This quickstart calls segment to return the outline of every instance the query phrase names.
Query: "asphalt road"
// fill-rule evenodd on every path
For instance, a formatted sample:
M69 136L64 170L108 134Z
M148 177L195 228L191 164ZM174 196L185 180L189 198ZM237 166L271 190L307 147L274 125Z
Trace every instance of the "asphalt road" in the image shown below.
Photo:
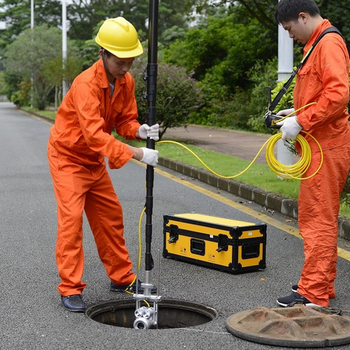
M285 217L267 212L263 208L226 193L219 193L213 188L165 169L157 168L155 175L152 252L156 261L163 248L163 214L197 213L216 216L258 224L265 222L268 228L267 239L267 268L262 271L234 275L170 259L160 258L160 269L156 266L151 275L153 283L159 278L159 291L162 298L198 303L215 308L219 316L211 322L195 327L143 331L106 325L92 320L85 315L67 312L62 308L56 287L59 281L55 264L56 206L46 155L46 147L50 125L41 120L35 119L17 110L10 103L0 103L0 264L1 268L0 325L0 349L7 349L142 349L199 349L204 350L253 349L277 349L273 347L240 339L227 332L225 322L232 314L262 306L269 308L276 307L275 299L290 292L291 285L297 282L303 260L302 240L298 238L296 224ZM145 202L145 167L135 162L129 162L124 168L110 172L113 182L124 209L125 235L131 258L136 267L138 252L138 221ZM98 257L91 232L85 220L84 227L85 271L84 280L88 286L83 293L88 306L101 302L128 299L132 296L109 292L109 281ZM336 288L337 296L331 303L332 307L350 310L349 287L350 263L348 259L339 258ZM144 272L142 264L140 274L142 280ZM345 346L336 349L349 349Z

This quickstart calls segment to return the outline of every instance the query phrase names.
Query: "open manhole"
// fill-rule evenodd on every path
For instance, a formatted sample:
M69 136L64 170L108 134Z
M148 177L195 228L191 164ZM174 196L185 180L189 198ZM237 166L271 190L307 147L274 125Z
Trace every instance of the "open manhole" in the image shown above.
M183 328L197 326L207 323L215 319L218 315L216 310L210 307L203 305L185 301L177 300L161 300L158 304L158 324L157 329ZM96 304L90 307L86 311L86 315L93 320L101 323L118 327L134 328L136 302L133 300L120 300L116 301L112 301Z
M333 313L329 310L325 308L299 306L295 305L294 307L286 308L274 308L270 309L262 307L238 313L229 317L226 322L226 327L230 333L240 338L259 343L278 346L303 348L328 347L344 345L350 343L350 317Z

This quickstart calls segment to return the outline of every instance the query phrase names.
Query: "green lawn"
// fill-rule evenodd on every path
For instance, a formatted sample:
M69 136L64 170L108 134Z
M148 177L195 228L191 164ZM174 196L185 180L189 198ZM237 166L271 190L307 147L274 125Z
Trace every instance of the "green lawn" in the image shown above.
M55 119L56 113L55 111L51 110L45 110L41 111L37 109L29 107L30 106L23 106L25 107L21 107L21 109L30 113L31 113L42 116L48 119L53 120Z
M214 171L218 175L231 178L236 181L251 185L262 189L266 191L276 193L289 198L297 199L299 187L299 180L292 180L281 179L274 173L270 169L267 165L254 163L247 169L250 164L250 162L231 156L222 154L212 151L203 149L195 146L186 144L184 146L190 150L205 163L207 167L200 162L194 155L184 148L176 144L156 142L156 148L159 152L159 157L168 158L174 160L203 169ZM144 142L135 141L130 143L137 146L145 146Z
M247 161L231 156L222 154L190 145L185 146L198 156L209 168L204 165L191 153L182 147L176 144L161 143L156 145L160 157L164 157L179 161L183 163L192 165L199 168L208 170L213 172L220 176L232 178L236 181L251 185L260 188L269 192L274 192L290 198L297 198L299 186L299 181L295 180L286 180L278 178L270 169L267 165L255 163L251 164Z

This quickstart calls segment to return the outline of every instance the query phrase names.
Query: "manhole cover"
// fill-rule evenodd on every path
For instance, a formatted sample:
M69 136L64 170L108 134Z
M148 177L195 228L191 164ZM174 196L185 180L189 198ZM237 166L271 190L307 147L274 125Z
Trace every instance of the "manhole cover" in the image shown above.
M218 315L216 310L210 307L203 305L185 301L177 300L161 300L158 304L158 329L181 328L196 326L207 323L215 319ZM136 301L132 300L119 300L117 301L111 301L97 304L90 307L86 310L86 315L93 320L105 324L119 327L134 328Z
M350 343L350 317L333 314L328 310L323 308L299 306L295 306L290 308L274 308L270 309L261 307L235 314L229 317L226 322L226 327L230 333L240 338L259 343L264 344L280 346L307 348L312 347L327 347L343 345Z

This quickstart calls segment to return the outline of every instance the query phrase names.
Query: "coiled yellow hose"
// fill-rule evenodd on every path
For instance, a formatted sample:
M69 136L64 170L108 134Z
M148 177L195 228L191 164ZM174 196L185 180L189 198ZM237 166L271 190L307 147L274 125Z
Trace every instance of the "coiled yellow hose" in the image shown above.
M165 140L157 142L157 144L168 143L177 145L183 148L193 155L208 171L221 178L232 179L242 175L251 167L266 145L266 151L265 155L266 161L271 170L279 176L283 178L290 179L305 180L310 178L316 174L322 166L323 160L323 154L321 146L313 136L305 132L304 133L309 135L316 143L320 150L321 156L321 160L318 168L314 173L307 177L303 177L303 176L310 166L312 157L310 146L305 137L300 134L299 133L296 139L299 143L301 147L301 155L296 163L291 165L286 165L279 162L275 157L273 151L277 141L281 139L282 134L278 133L272 136L265 142L249 165L242 171L235 175L227 176L219 174L212 169L196 154L186 146L178 142L170 140Z
M274 155L274 148L278 140L282 139L282 133L280 132L272 136L265 142L249 165L242 171L236 175L226 176L219 174L213 170L199 157L191 150L186 146L178 142L170 140L157 141L156 144L169 143L177 145L183 148L193 155L208 171L221 178L230 179L238 177L244 174L253 164L264 148L266 146L265 158L267 163L271 170L279 176L288 179L305 180L314 176L320 169L323 163L323 151L318 141L310 134L302 130L297 136L295 140L299 142L301 149L301 155L296 163L291 165L286 165L279 162ZM316 144L320 150L321 158L319 166L314 173L306 177L303 177L310 165L312 160L311 147L305 138L301 133L308 135ZM300 110L315 104L317 102L312 102L302 107L288 115L278 121L282 121Z
M321 157L320 163L318 167L314 173L306 177L303 177L309 167L311 163L312 157L310 145L307 141L304 136L299 133L296 139L299 143L301 148L301 155L296 163L290 165L286 165L281 163L275 158L273 150L278 140L280 140L282 136L280 132L270 137L265 143L263 147L266 145L266 151L265 155L266 161L271 170L279 176L283 178L289 179L304 180L308 179L314 176L320 169L323 163L323 152L321 147L317 140L313 136L306 132L302 131L301 132L306 134L313 139L313 140L317 145L320 151ZM262 151L260 149L259 153Z

